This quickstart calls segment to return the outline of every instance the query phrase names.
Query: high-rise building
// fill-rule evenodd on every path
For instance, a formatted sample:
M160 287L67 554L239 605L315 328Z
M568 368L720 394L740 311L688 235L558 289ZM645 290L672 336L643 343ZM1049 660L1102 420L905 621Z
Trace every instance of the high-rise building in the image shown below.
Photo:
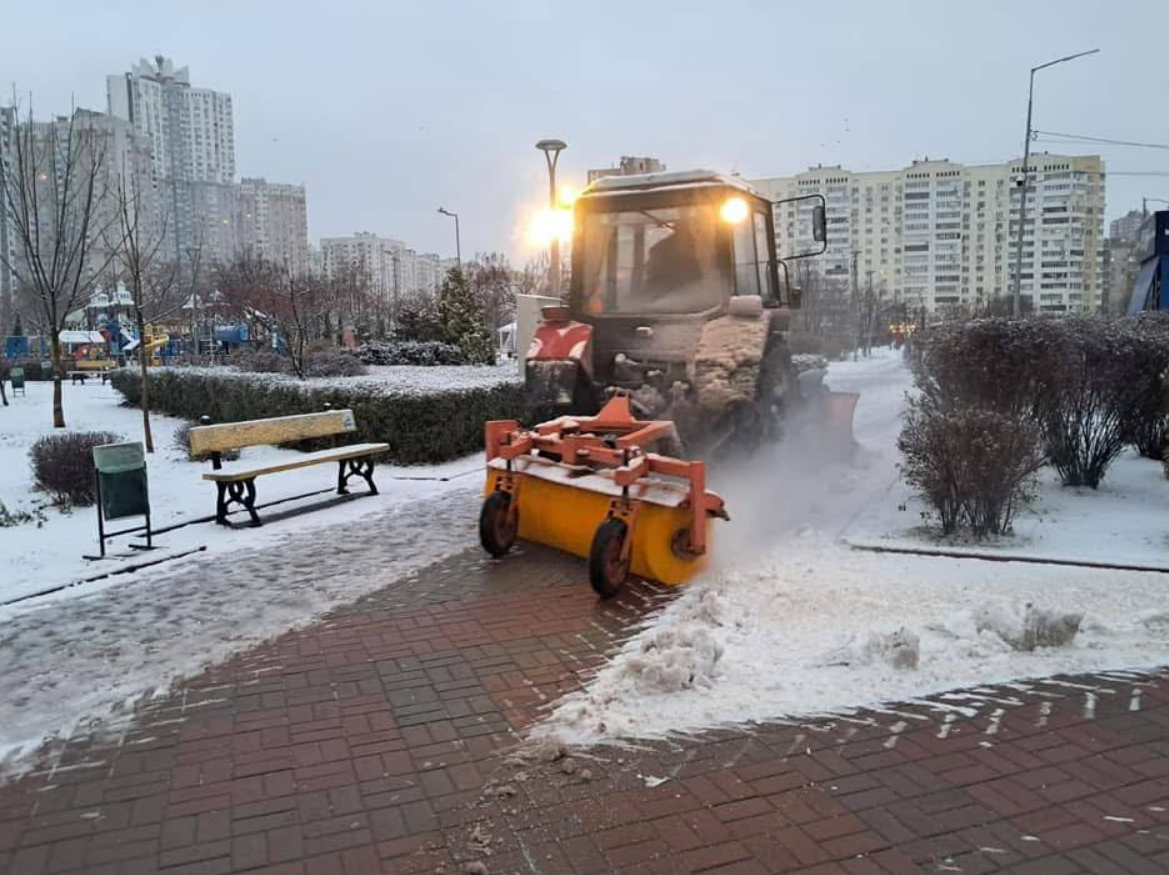
M136 226L144 247L162 231L151 175L149 151L128 121L90 110L78 109L71 115L44 121L20 122L14 111L0 110L1 161L10 180L23 172L30 190L38 191L37 206L20 215L38 242L39 260L45 265L58 258L59 244L68 252L74 249L77 241L56 239L62 226L67 234L80 236L85 218L87 259L84 265L74 265L86 281L97 273L113 275L119 268L111 250L118 243L122 229L121 201L125 197L127 209L136 215ZM27 252L16 237L13 212L17 205L7 202L0 220L0 244L13 270L0 263L0 315L11 317L19 276L31 277ZM90 206L83 195L93 175L95 197ZM61 199L67 177L70 181L69 195ZM19 137L24 166L13 139Z
M303 186L268 182L262 178L243 178L240 184L239 208L240 212L240 245L271 261L288 266L296 273L309 269L307 217L305 190Z
M341 270L358 270L363 274L370 294L380 300L387 301L392 298L395 288L393 253L405 245L399 241L381 237L369 232L359 232L349 237L322 238L320 242L321 260L326 275L336 277Z
M1142 222L1146 214L1141 210L1131 210L1123 216L1111 221L1109 228L1109 238L1120 239L1131 242L1136 240Z
M221 233L209 236L199 209L211 199L218 200L232 195L205 186L233 186L235 177L235 158L232 101L230 94L192 86L187 67L176 68L171 60L159 55L152 60L142 59L127 73L107 76L108 114L126 120L148 141L155 187L168 220L175 257L182 260L184 250L203 246L205 258L224 259L234 252L219 250Z
M408 300L420 298L433 298L441 286L447 270L455 265L455 259L444 259L433 253L418 253L399 240L383 237L367 232L360 232L352 236L336 238L323 238L320 242L321 260L325 274L334 278L341 270L354 269L362 271L370 293L389 315L389 324L393 326L400 305Z
M820 278L846 285L851 292L869 288L885 300L930 310L955 305L977 308L1012 293L1022 174L1021 161L990 165L964 165L945 160L922 159L899 171L853 172L837 166L812 168L794 176L755 180L751 183L774 201L813 194L825 197L828 233L827 253L804 264ZM1031 156L1020 296L1042 312L1091 311L1100 307L1105 166L1099 157L1039 154ZM775 229L780 256L816 250L809 215L815 204L812 200L775 206Z

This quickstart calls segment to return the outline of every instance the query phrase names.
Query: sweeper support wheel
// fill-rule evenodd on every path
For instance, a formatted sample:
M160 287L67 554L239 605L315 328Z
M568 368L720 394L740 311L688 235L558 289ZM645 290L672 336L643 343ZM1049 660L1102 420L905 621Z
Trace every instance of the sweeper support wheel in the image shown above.
M484 549L495 558L500 558L510 551L515 542L519 527L518 508L513 510L511 506L512 495L505 491L495 490L489 494L482 507L479 522L480 541Z
M590 548L588 564L590 583L601 598L610 598L618 594L629 574L631 551L627 543L629 533L628 526L621 519L607 518L597 529Z

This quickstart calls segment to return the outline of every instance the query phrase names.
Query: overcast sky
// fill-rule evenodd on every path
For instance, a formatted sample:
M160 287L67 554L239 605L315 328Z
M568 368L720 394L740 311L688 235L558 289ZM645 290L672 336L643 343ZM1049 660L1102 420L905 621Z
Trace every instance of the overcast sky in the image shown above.
M133 60L161 53L190 68L193 83L233 94L238 174L306 185L311 239L365 230L406 240L417 248L454 254L451 221L435 213L440 204L461 214L464 253L498 249L523 259L525 216L546 197L546 175L534 141L551 135L569 142L560 164L568 181L583 184L586 168L611 165L623 154L659 156L672 169L707 167L754 177L792 174L819 162L859 170L891 169L923 155L971 163L999 161L1022 153L1028 68L1066 54L1098 47L1102 52L1037 74L1035 128L1144 142L1169 142L1164 44L1169 31L1169 4L1161 0L1027 0L964 2L886 0L773 2L670 0L410 0L314 0L192 0L180 4L128 0L4 0L0 7L0 83L34 99L38 114L66 112L72 96L79 106L105 109L105 74L126 72ZM1111 177L1107 184L1108 218L1140 206L1141 196L1169 198L1169 177ZM1109 171L1169 171L1169 151L1101 146Z

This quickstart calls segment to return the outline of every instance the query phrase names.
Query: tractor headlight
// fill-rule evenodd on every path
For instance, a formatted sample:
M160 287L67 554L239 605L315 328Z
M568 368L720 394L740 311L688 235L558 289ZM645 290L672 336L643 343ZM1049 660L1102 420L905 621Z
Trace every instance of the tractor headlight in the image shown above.
M720 216L722 220L730 224L738 224L742 222L747 218L749 211L747 202L741 197L736 196L728 199L723 203L720 209Z

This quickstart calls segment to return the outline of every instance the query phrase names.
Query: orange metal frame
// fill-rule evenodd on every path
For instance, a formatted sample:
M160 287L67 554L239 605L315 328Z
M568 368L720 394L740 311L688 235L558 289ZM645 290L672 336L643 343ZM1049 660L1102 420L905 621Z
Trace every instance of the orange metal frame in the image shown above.
M537 451L566 465L612 470L614 482L623 489L623 497L610 503L610 515L625 518L631 529L635 514L628 488L653 472L686 480L689 484L688 505L692 518L687 549L696 556L706 552L706 520L708 516L726 518L723 499L705 490L705 463L684 461L643 451L646 446L674 433L671 421L639 420L633 417L628 396L616 395L594 417L563 417L539 425L533 430L523 430L515 420L491 421L486 424L486 449L488 462L496 458L506 459L510 476L504 491L518 490L519 473L511 470L511 460Z

